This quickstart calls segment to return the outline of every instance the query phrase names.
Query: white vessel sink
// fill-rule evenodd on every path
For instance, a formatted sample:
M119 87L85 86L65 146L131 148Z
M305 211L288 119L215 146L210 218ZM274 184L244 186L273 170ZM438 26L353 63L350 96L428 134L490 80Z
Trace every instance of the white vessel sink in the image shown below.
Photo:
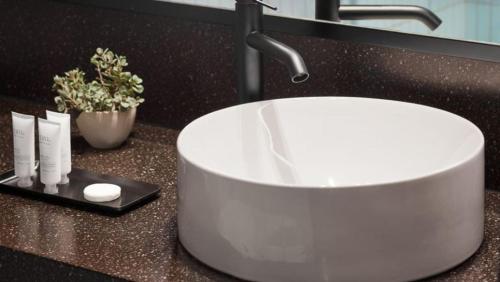
M203 262L216 269L244 279L262 281L402 281L423 278L449 269L462 262L477 250L483 239L484 185L484 139L480 130L469 121L451 113L430 107L394 101L360 98L320 97L273 100L241 105L214 112L192 122L181 133L178 140L178 223L180 241L188 251Z

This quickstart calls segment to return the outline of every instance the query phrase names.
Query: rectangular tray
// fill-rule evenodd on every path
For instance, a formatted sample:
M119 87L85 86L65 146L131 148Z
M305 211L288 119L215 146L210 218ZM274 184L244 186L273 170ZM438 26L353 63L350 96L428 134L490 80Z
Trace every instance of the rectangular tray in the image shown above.
M39 174L31 187L23 188L17 186L18 179L15 175L14 170L9 171L0 175L0 192L14 193L29 196L35 199L63 205L72 206L92 211L115 213L123 213L142 204L155 197L160 190L160 186L123 178L105 175L99 175L82 169L74 168L69 175L70 183L65 185L58 185L58 194L49 194L44 192L44 184L40 183ZM95 183L108 183L115 184L121 187L121 197L112 201L99 203L87 201L83 195L83 190L86 186Z

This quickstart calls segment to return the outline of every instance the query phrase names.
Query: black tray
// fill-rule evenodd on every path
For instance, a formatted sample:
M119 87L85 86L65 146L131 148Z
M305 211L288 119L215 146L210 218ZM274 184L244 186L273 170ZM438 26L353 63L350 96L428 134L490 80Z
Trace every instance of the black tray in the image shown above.
M58 204L78 207L93 211L116 213L123 213L142 204L155 197L160 190L159 186L124 178L104 175L99 175L74 167L69 175L70 183L65 185L58 185L58 194L49 194L44 192L44 184L41 183L38 176L31 187L23 188L17 186L18 179L13 170L7 172L0 175L0 192L14 193L29 196L33 198ZM86 186L95 183L109 183L121 186L121 197L112 201L99 203L87 201L83 195L83 190Z

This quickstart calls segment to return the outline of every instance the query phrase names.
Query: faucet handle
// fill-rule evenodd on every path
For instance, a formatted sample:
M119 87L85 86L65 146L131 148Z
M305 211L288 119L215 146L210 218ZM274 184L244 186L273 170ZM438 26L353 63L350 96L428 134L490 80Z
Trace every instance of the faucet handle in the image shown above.
M273 10L275 11L279 9L275 6L273 6L264 2L261 0L252 0L255 2L263 6Z

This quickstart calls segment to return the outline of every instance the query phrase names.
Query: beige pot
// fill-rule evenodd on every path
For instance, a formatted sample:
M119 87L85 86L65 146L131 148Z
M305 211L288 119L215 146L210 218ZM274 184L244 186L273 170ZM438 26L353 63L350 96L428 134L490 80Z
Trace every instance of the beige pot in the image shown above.
M134 125L136 114L136 108L133 108L125 112L84 112L80 113L76 121L78 127L81 134L84 138L92 147L100 149L107 149L114 148L122 144L128 137Z

